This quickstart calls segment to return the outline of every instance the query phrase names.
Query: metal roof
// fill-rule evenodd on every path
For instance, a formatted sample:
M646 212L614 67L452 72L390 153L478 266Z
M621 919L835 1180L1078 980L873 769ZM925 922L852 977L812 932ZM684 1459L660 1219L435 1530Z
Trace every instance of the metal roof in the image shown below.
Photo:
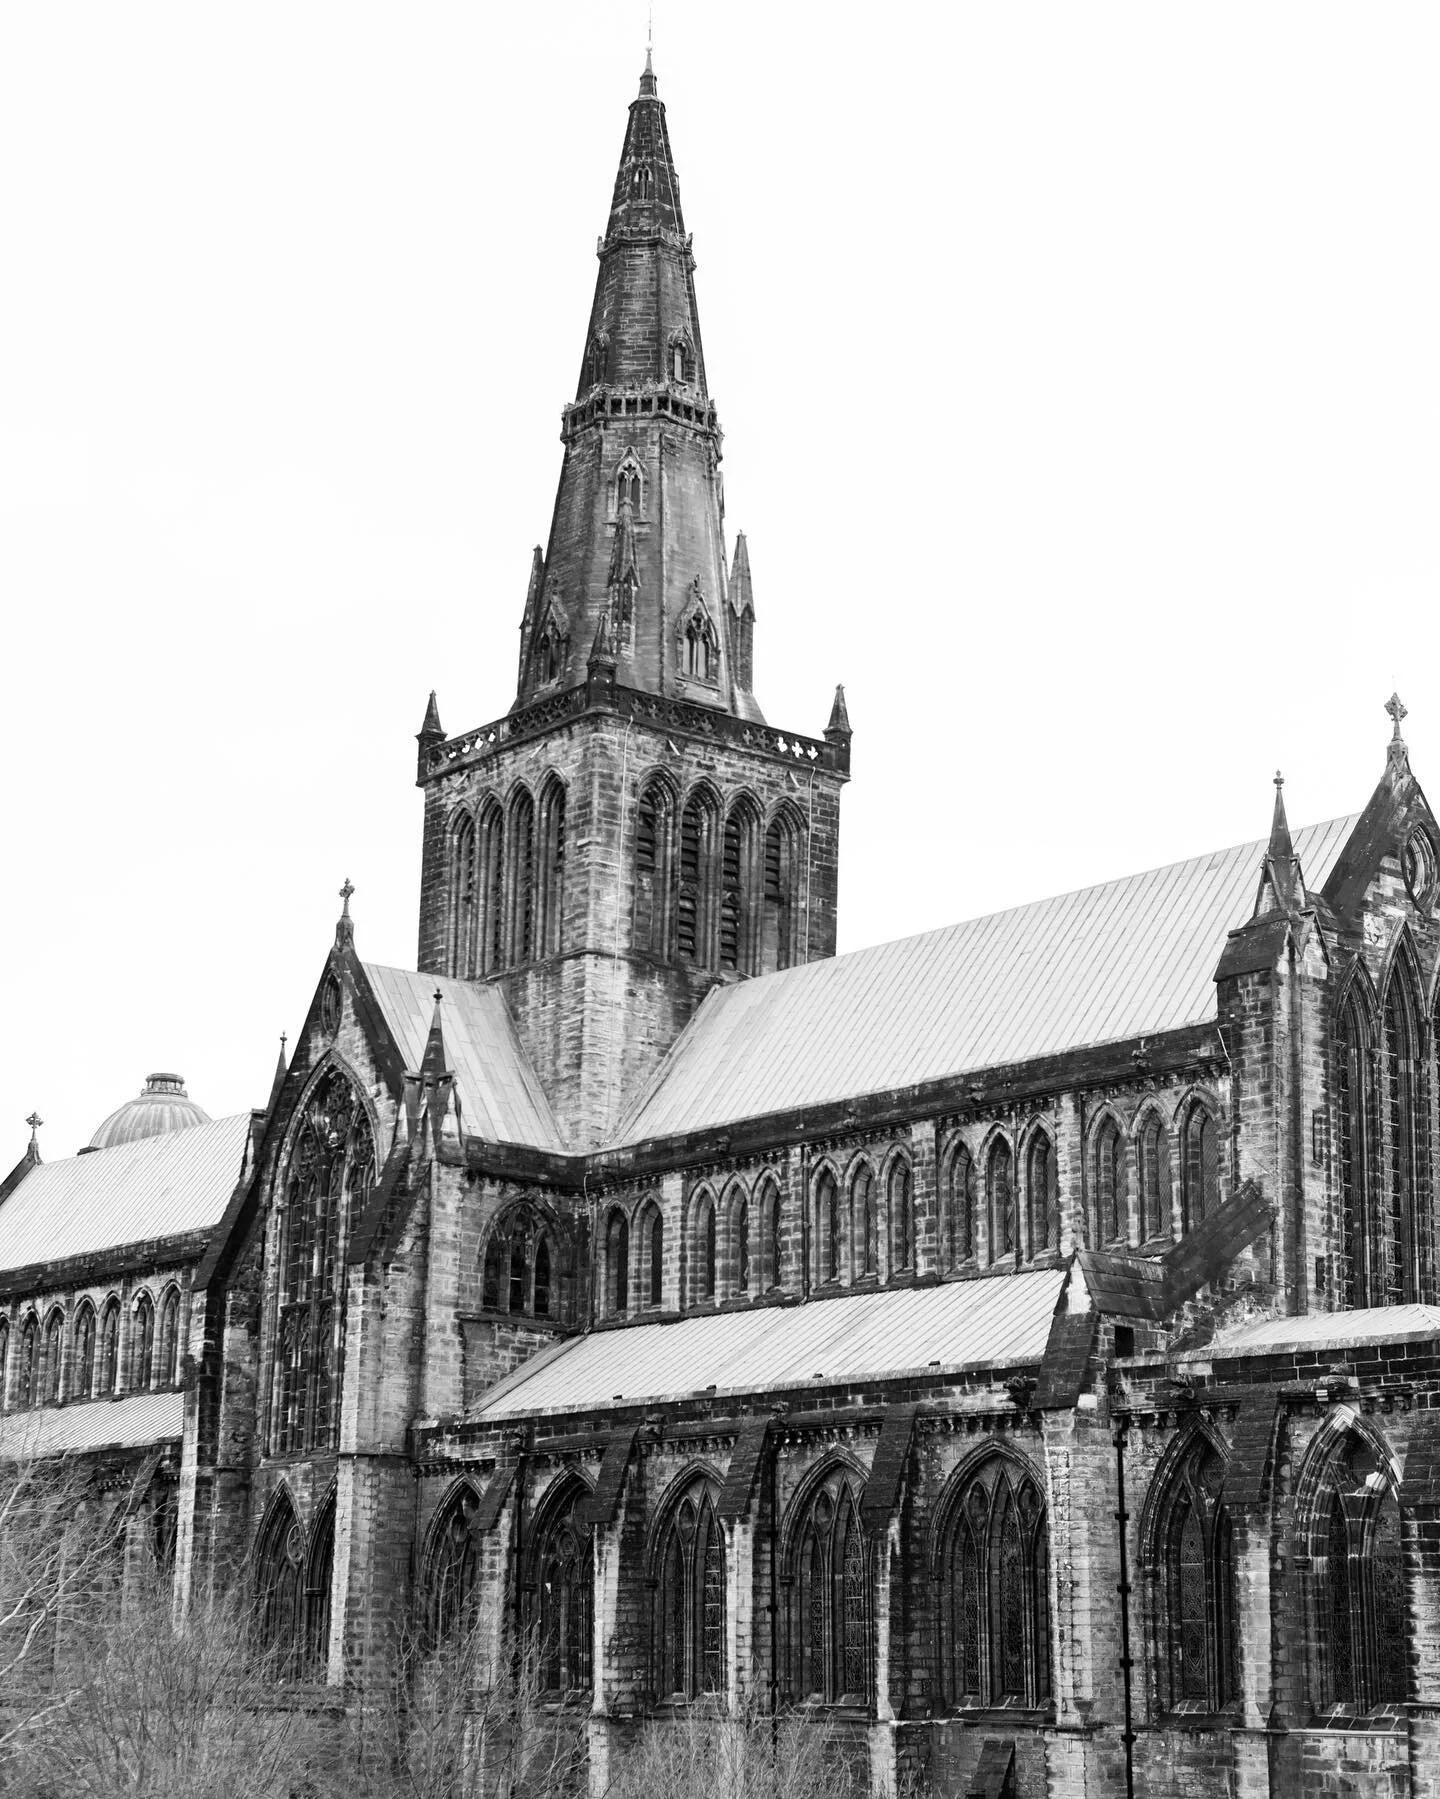
M912 1084L1207 1021L1215 1016L1214 972L1228 932L1251 917L1266 843L1261 840L919 935L713 990L615 1136L616 1145L709 1128L747 1118L902 1088ZM1354 815L1306 828L1294 836L1307 884L1320 888L1356 822Z
M64 1452L137 1447L181 1438L183 1428L184 1394L178 1391L139 1394L56 1407L44 1407L0 1415L0 1458L19 1459Z
M249 1113L237 1115L34 1167L0 1206L0 1271L209 1228L219 1220L241 1174L250 1121Z
M364 962L363 967L409 1070L419 1070L432 1019L436 990L441 994L441 1023L448 1060L455 1075L461 1103L463 1132L497 1143L515 1143L556 1151L564 1147L547 1099L525 1055L510 1011L499 988Z
M1294 1351L1324 1352L1371 1344L1385 1344L1422 1339L1440 1339L1440 1308L1419 1303L1331 1313L1319 1312L1299 1316L1265 1319L1224 1334L1212 1343L1175 1359L1189 1362Z
M494 1420L549 1412L604 1411L620 1404L676 1399L712 1392L718 1397L822 1383L826 1386L1040 1361L1066 1271L1042 1271L812 1301L802 1305L702 1315L596 1332L568 1341L502 1380L468 1416Z

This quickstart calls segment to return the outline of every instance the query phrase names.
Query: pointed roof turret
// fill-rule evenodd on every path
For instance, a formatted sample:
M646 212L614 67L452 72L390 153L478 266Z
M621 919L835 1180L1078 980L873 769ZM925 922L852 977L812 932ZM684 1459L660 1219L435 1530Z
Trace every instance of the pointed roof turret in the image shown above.
M1306 892L1299 860L1294 850L1283 797L1284 776L1277 770L1274 780L1275 797L1270 836L1262 863L1262 874L1253 915L1258 917L1265 913L1279 911L1289 914L1299 911L1306 905Z
M280 1043L277 1063L267 1104L267 1114L274 1111L282 1091L287 1072L286 1045L286 1035L283 1031L280 1036Z
M439 717L436 691L432 689L429 694L426 710L420 733L417 734L421 739L434 738L443 738L444 732Z
M428 773L431 754L436 746L444 742L445 734L440 721L435 690L431 689L421 729L417 734L417 779L422 782Z
M729 580L728 595L730 607L737 617L743 617L747 611L754 617L753 588L746 535L741 531L737 536Z
M450 1071L444 1041L441 1017L442 996L438 987L434 994L434 1009L420 1068L421 1079L432 1080L448 1075Z
M848 743L853 735L848 714L843 684L837 684L831 715L824 734L827 741Z

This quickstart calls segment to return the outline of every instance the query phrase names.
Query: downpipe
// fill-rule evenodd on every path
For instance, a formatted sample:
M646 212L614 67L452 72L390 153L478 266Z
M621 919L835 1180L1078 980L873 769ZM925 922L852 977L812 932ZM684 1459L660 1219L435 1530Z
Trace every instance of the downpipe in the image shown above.
M1131 1588L1128 1553L1128 1514L1126 1503L1124 1448L1128 1421L1122 1419L1117 1426L1113 1441L1116 1457L1117 1507L1114 1515L1119 1531L1119 1579L1117 1584L1120 1606L1121 1669L1122 1673L1124 1728L1122 1739L1125 1755L1125 1783L1126 1799L1134 1799L1134 1746L1136 1735L1133 1726L1132 1664L1130 1633L1130 1602Z

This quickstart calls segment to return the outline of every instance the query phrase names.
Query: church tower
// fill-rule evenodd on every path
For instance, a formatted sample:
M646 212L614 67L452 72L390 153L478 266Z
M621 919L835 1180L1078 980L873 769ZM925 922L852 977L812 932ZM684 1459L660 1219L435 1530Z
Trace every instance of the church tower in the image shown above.
M711 986L834 954L840 788L848 778L850 731L841 691L820 739L769 728L752 693L754 606L748 548L742 535L726 565L720 425L707 383L691 255L665 120L649 58L626 127L574 400L563 411L564 456L546 551L535 549L521 622L517 697L504 719L447 739L433 695L419 737L418 781L426 797L419 969L500 983L571 1148L601 1142Z

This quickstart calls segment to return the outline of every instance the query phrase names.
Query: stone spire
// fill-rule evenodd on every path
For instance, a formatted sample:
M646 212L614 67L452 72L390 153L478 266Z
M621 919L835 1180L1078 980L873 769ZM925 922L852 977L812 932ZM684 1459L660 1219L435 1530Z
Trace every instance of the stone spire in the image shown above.
M522 624L516 707L582 683L603 612L617 657L617 684L764 722L749 688L749 653L727 612L720 427L709 395L696 299L691 241L686 231L664 109L649 62L628 118L604 236L597 243L599 266L574 401L565 409L562 435L565 452L546 553L533 564Z
M843 684L837 684L831 714L824 733L826 740L833 743L848 744L853 735L850 723Z
M1277 769L1274 779L1275 797L1270 836L1262 863L1262 875L1255 908L1255 916L1276 910L1292 914L1306 905L1306 892L1299 860L1294 850L1283 797L1284 777Z

